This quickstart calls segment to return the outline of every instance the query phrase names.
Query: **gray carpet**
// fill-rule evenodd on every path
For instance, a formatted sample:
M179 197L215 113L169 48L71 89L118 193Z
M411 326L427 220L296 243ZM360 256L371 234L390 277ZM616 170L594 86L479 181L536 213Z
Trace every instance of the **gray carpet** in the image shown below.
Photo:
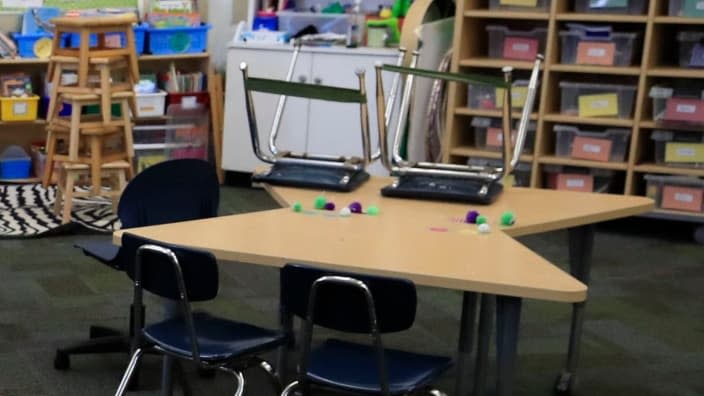
M576 395L704 396L704 300L700 289L704 284L704 249L690 241L690 225L636 219L600 226L596 238L596 248ZM126 354L72 357L70 371L53 370L54 348L86 337L88 325L94 323L125 328L131 289L125 276L83 256L72 244L79 239L107 237L101 234L81 234L22 240L0 240L0 364L0 396L105 395L114 393L127 361ZM520 395L550 395L555 376L563 365L569 329L570 307L566 304L526 301L522 321L515 394ZM276 270L243 264L221 263L222 287L218 300L207 304L208 309L261 325L275 327L278 295ZM417 323L412 331L388 339L389 345L444 354L454 354L461 297L457 291L421 288ZM276 204L261 191L223 186L221 208L223 214L273 208ZM566 233L556 232L520 239L528 246L556 264L566 264ZM202 379L189 367L186 376L196 395L230 395L234 391L231 380L224 374ZM142 373L140 395L158 395L159 359L147 356ZM271 395L260 374L254 370L248 374L250 396ZM451 372L437 384L447 392L452 392L453 377ZM158 315L159 305L147 307L149 315Z

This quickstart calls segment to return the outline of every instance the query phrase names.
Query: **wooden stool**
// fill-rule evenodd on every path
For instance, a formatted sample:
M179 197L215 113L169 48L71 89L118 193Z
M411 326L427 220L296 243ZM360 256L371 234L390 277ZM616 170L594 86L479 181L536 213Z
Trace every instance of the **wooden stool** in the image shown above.
M57 215L62 214L62 224L70 223L73 198L97 196L103 196L111 198L113 211L117 214L117 206L121 195L127 183L127 174L132 172L130 163L123 161L102 164L100 171L100 178L107 180L110 190L103 191L102 189L97 193L91 190L87 192L75 191L75 187L80 186L80 178L88 176L91 172L90 166L83 164L76 164L64 163L60 168L58 178L58 190L55 201L54 210Z

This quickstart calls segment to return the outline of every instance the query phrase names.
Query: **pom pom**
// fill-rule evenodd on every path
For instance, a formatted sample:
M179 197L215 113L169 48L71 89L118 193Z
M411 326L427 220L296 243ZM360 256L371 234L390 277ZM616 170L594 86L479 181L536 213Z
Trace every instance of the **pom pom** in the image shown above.
M353 213L362 213L362 208L363 210L361 203L355 201L349 205L349 210Z
M476 224L481 225L481 224L485 224L488 222L488 218L485 216L481 215L476 218Z
M467 213L465 218L465 222L470 224L474 224L477 222L477 218L480 216L479 212L475 210L472 210Z
M489 224L487 223L483 223L478 226L478 231L483 234L488 233L491 231L491 228Z
M294 202L294 204L292 206L292 210L295 212L301 212L302 210L302 204L299 202Z
M508 211L506 211L501 215L500 224L506 226L510 226L514 224L516 220L515 216L512 212Z
M348 207L345 207L341 209L339 213L341 217L346 217L350 216L352 212L350 210Z
M325 205L327 202L326 198L324 196L320 195L315 198L314 204L314 208L317 209L324 209Z
M375 216L379 214L379 208L375 206L369 206L366 212L368 215Z
M331 211L335 209L335 204L332 202L326 202L323 209Z

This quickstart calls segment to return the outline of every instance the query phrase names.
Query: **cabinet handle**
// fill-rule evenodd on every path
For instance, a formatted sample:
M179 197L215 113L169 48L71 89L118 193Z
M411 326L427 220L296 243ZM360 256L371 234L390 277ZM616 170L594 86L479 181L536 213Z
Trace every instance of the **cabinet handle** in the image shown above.
M321 85L322 83L322 79L318 77L314 78L314 83L317 85Z
M300 83L305 83L307 79L305 75L299 75L298 79Z

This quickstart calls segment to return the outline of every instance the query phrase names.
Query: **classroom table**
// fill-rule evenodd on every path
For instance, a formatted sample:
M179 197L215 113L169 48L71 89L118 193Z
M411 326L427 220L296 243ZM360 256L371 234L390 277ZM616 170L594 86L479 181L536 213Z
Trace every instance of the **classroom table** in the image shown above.
M593 242L593 223L649 212L654 205L652 200L642 197L520 188L507 188L497 202L488 206L382 197L378 191L392 179L374 177L352 193L325 192L284 187L264 186L284 208L215 218L117 231L113 235L113 242L119 245L122 232L127 231L147 238L211 251L218 259L279 267L291 262L304 263L331 269L406 278L420 285L463 291L457 361L457 379L453 395L466 395L466 371L475 334L479 296L479 344L475 371L474 394L482 394L485 385L487 342L494 307L497 315L496 326L497 366L498 370L497 395L512 395L522 298L574 303L567 362L560 379L569 386L575 380ZM571 276L512 238L533 234L567 228ZM365 207L376 205L381 212L376 216L359 214L344 217L339 215L339 208L357 200ZM481 235L476 225L464 223L466 213L473 209L488 217L492 231ZM314 198L320 195L337 205L338 211L313 210ZM502 213L511 210L518 220L511 226L501 226L498 221ZM281 324L288 332L292 325L292 318L282 314ZM303 206L302 211L297 212L288 207L297 202Z

